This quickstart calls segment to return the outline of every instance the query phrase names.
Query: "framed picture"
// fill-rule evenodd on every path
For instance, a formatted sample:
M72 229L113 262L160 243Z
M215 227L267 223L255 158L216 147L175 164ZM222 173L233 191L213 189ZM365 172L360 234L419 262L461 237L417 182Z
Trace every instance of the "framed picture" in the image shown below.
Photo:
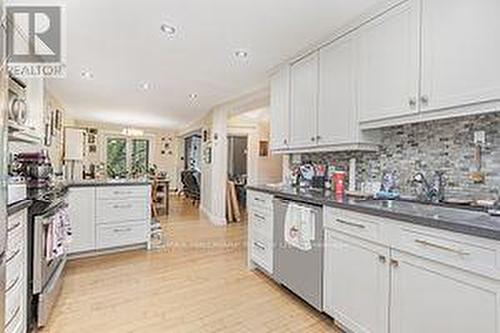
M56 114L55 110L51 110L50 113L50 134L51 136L55 136L56 134Z
M269 142L267 141L259 141L259 156L262 157L267 157L269 154Z
M61 131L62 127L62 112L58 109L56 109L55 112L55 124L56 130Z

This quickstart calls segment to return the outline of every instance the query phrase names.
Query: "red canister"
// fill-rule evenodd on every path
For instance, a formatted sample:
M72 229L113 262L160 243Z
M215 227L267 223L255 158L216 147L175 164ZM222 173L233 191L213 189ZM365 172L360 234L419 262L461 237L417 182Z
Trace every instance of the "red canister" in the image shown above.
M345 192L345 184L346 172L342 171L335 171L333 175L333 183L336 195L338 196L342 195L343 196Z

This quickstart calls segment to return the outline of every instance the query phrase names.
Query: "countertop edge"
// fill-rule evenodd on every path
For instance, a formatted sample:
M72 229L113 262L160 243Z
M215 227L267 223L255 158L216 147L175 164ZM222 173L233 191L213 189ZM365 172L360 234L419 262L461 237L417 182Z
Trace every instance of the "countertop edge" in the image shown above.
M117 183L111 182L94 182L84 183L86 182L78 183L68 183L65 185L69 188L74 187L107 187L128 186L144 186L151 185L152 183L148 181L143 181L145 182L115 182Z
M20 201L7 206L7 215L10 216L11 216L21 211L30 207L32 203L32 200L28 199L26 199L21 201Z
M477 237L500 241L500 230L491 229L479 226L475 226L470 224L453 223L448 221L432 219L420 216L394 212L390 212L380 209L355 205L343 202L338 202L324 198L313 198L306 195L293 194L282 192L278 187L277 189L255 186L246 187L250 190L271 194L281 198L330 207L339 209L343 209L384 218L392 219L398 221L421 226Z

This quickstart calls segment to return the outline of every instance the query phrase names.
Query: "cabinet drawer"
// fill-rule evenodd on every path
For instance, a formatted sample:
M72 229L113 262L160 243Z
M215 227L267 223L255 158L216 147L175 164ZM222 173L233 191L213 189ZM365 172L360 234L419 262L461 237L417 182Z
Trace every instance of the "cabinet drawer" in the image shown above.
M273 206L273 195L272 195L266 193L254 191L248 191L248 205L250 209L254 208L258 210L261 209L268 210L272 210Z
M147 199L149 196L149 186L109 186L104 187L96 187L96 196L97 200L119 199L136 198L142 198Z
M250 244L251 258L254 262L263 268L270 273L273 273L273 243L267 238L256 232L253 232L251 236Z
M101 249L139 244L147 241L148 230L149 224L145 222L138 222L102 225L97 225L97 245L98 249Z
M374 219L367 215L357 213L339 209L335 209L327 207L325 210L324 223L324 227L328 228L361 238L374 241L380 241L381 224L378 220Z
M11 320L15 317L16 313L20 311L22 303L22 291L23 279L22 275L18 275L11 283L6 284L5 301L5 324Z
M402 250L421 257L467 270L476 273L481 274L500 279L500 252L498 248L484 244L473 244L469 242L461 240L458 236L455 238L435 234L421 230L417 230L402 227L400 230L400 241L398 247Z
M147 201L142 198L140 199L132 199L110 200L102 200L97 202L96 217L96 223L108 223L130 221L142 221L146 222L148 219L149 209Z
M248 213L249 222L251 225L251 229L256 232L265 236L271 240L273 239L273 216L272 212L268 211L258 210L254 209L250 209Z

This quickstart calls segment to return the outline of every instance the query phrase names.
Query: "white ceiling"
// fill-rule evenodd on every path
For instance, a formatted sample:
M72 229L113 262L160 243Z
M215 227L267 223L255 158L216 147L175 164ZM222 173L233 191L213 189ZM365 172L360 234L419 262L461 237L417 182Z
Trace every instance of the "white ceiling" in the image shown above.
M125 125L172 128L180 128L198 118L214 106L267 84L267 71L306 47L331 33L380 0L130 0L60 0L66 6L67 22L67 78L49 81L50 89L62 100L69 111L78 118L119 123ZM160 25L165 22L174 25L178 32L174 37L167 37L160 32ZM234 58L234 52L241 49L248 51L249 57L245 62ZM81 79L81 71L89 68L95 77L90 80ZM140 91L140 82L148 82L152 87L147 91ZM192 93L199 94L197 100L191 101L187 96Z

